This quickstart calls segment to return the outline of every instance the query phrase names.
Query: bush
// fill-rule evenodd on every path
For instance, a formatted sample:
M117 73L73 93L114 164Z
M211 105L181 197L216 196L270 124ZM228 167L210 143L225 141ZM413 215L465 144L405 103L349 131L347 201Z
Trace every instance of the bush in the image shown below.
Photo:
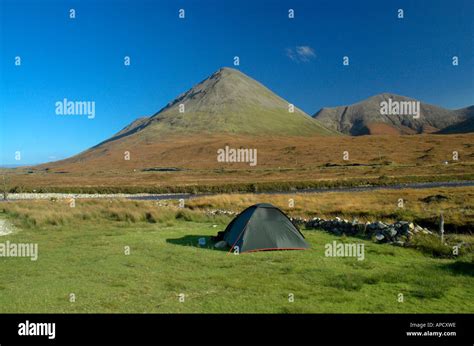
M145 214L145 221L149 223L154 223L158 222L156 220L152 214L153 213L147 212Z
M424 234L417 234L412 240L410 245L428 255L439 258L452 258L456 256L453 253L453 247L442 243L440 238L436 235ZM462 248L460 250L459 256L461 254Z

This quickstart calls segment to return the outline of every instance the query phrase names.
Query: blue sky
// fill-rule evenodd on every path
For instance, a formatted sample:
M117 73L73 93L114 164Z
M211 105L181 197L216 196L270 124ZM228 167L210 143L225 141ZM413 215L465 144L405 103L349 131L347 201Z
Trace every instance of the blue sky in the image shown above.
M459 108L474 104L474 25L472 19L474 0L364 1L295 1L201 1L197 0L143 1L138 0L122 1L103 0L73 1L0 0L0 127L0 164L30 164L65 158L88 148L109 137L138 117L153 114L178 95L223 66L232 66L234 56L240 56L240 70L259 81L284 98L311 114L326 106L349 104L382 92L393 92L449 108ZM96 116L92 121L85 116L59 116L55 114L55 102L64 98L96 102ZM186 19L182 20L177 17L179 8L185 8ZM451 66L452 55L459 56L459 67ZM350 57L350 66L341 65L344 54ZM295 9L295 19L288 20L288 8ZM125 55L131 56L131 66L124 66L123 61ZM398 8L404 9L405 19L397 19ZM70 8L76 9L76 19L69 19ZM21 151L21 162L15 161L15 151ZM21 66L15 66L15 56L21 56Z

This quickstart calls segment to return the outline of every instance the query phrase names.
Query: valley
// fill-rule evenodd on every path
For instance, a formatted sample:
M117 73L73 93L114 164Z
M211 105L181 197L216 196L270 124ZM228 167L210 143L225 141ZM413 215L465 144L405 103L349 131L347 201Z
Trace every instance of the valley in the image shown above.
M59 192L118 193L214 192L249 191L258 190L282 190L306 188L365 185L388 185L400 183L440 181L474 180L474 134L456 134L454 135L374 136L277 137L268 137L217 135L168 136L154 141L131 139L109 142L66 160L31 167L3 170L9 192ZM218 162L218 152L228 146L234 148L255 148L258 152L258 164L254 167L245 162ZM129 160L125 159L124 152L129 152ZM348 160L344 160L344 152L348 153Z
M224 67L218 70L177 97L151 116L138 118L111 137L84 151L66 159L35 166L0 170L5 177L3 192L145 193L253 192L260 191L280 191L311 188L367 185L382 186L405 183L474 180L474 134L463 130L462 124L473 122L473 107L467 107L457 110L450 110L424 103L408 97L387 93L376 95L352 105L321 109L312 117L282 98L260 83L236 69ZM450 134L437 134L444 129Z

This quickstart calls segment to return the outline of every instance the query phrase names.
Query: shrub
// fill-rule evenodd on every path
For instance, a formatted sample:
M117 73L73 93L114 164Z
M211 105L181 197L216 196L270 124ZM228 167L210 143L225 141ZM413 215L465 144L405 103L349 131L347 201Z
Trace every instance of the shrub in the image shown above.
M149 223L155 223L157 222L153 215L151 214L153 213L147 212L145 214L145 221L147 221Z
M447 245L441 242L440 238L436 235L424 234L418 234L414 236L410 245L428 255L439 258L450 258L454 257L453 250L452 246ZM460 248L460 253L462 250Z

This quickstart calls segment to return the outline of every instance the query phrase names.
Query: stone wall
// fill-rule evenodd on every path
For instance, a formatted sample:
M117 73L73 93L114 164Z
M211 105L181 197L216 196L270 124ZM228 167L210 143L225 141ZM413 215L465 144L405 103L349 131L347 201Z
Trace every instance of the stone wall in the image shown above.
M316 217L308 220L301 218L291 218L292 222L299 227L303 226L307 229L322 229L328 232L336 235L359 236L376 240L381 243L391 243L402 246L414 235L418 233L429 234L434 234L429 230L413 223L406 221L400 221L390 224L379 221L366 223L360 222L356 219L352 221L344 220L338 217L330 220L326 220L321 218Z

